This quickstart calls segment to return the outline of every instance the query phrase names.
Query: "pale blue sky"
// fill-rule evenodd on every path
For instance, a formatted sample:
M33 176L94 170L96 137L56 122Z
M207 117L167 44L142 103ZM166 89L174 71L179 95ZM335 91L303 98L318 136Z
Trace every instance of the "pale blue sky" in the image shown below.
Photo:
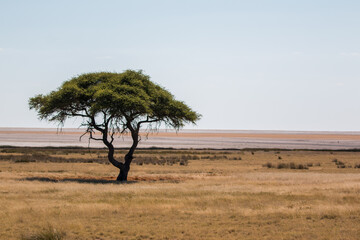
M122 71L126 69L142 69L156 82L170 90L179 100L183 100L204 116L196 128L203 129L304 130L360 130L360 1L340 0L250 0L246 1L212 0L165 0L121 1L61 0L34 0L30 1L0 0L0 127L53 127L54 125L39 121L34 111L29 111L27 103L29 97L56 89L63 82L78 74L97 71ZM67 126L74 126L74 122L70 121Z

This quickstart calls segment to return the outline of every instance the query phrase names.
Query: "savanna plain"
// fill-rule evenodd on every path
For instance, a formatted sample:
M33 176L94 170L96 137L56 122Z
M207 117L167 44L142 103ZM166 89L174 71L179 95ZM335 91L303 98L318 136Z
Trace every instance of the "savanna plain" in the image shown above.
M26 148L0 147L0 239L185 239L360 239L360 151L319 151L260 149L234 150L212 150L138 149L129 174L129 182L119 184L115 181L118 171L106 162L106 149L67 148ZM119 150L117 158L121 158L125 154L125 150Z

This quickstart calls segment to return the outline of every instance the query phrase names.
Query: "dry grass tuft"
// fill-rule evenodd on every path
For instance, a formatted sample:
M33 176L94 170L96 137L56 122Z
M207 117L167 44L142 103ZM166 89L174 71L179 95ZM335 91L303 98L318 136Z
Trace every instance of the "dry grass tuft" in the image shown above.
M21 240L62 240L64 239L66 235L65 232L56 230L56 229L51 226L49 226L36 233L28 235L29 236L23 235L21 236Z

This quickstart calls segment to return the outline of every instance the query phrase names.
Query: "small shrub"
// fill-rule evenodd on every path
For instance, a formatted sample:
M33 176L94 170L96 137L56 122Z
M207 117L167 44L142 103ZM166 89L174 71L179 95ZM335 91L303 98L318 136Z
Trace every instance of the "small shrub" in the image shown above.
M273 163L268 162L262 166L265 167L270 168L275 167L271 164Z
M20 159L16 159L15 158L14 163L26 163L35 162L35 160L26 158L22 158Z
M338 160L336 158L331 161L336 163Z
M308 169L308 167L306 165L300 164L297 166L297 169Z
M33 153L31 154L33 158L38 158L39 160L46 159L48 156L49 158L49 155L44 153L38 152Z
M277 166L278 169L287 168L289 168L289 164L281 163L280 162Z
M264 163L263 167L271 168L284 169L298 169L302 170L304 169L308 169L308 167L306 165L302 164L298 164L298 165L292 162L290 163L278 163L276 166L269 162L265 164Z
M291 162L290 165L290 169L296 169L297 168L295 164L296 163Z
M345 168L345 164L343 163L344 162L338 161L334 163L338 166L344 166Z
M360 168L360 164L357 164L353 167L356 168Z
M278 159L281 160L283 158L280 156L278 156Z
M179 165L183 166L187 166L188 164L188 162L187 161L183 161L183 160L179 162Z
M59 231L50 226L34 234L32 234L28 236L22 236L21 239L24 240L60 240L64 239L66 235L65 232Z
M337 216L333 214L325 214L321 216L321 219L336 219Z
M134 158L133 162L138 165L144 165L148 164L157 165L168 165L172 166L174 164L180 163L181 161L181 164L187 166L188 164L188 159L192 159L194 157L190 155L188 156L184 155L182 156L159 156L161 157L153 156L138 156L135 158Z
M313 163L307 163L306 166L308 167L312 167L313 165Z

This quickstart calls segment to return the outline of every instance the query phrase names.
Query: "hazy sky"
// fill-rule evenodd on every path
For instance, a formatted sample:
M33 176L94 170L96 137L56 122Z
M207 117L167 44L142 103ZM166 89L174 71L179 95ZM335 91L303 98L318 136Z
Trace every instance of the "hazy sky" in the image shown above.
M98 71L113 71L120 72L126 69L143 69L152 79L172 92L179 100L183 100L204 116L196 128L203 129L308 130L360 130L360 0L354 0L261 0L234 1L226 0L162 0L125 1L117 0L64 0L60 1L50 0L0 0L0 127L52 127L56 125L37 120L35 111L28 110L28 98L40 93L47 93L57 88L62 82L82 73ZM67 126L74 126L71 120Z

